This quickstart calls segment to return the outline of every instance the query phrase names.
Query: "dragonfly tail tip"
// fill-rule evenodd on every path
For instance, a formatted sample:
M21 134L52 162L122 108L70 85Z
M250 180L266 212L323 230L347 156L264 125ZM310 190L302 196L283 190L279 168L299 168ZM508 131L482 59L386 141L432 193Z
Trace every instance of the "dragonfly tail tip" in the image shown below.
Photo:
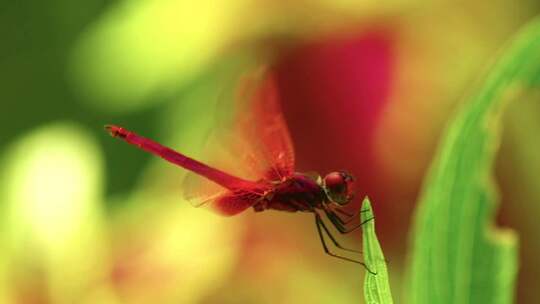
M123 129L115 125L112 125L108 124L104 126L104 129L113 137L125 137L124 135Z

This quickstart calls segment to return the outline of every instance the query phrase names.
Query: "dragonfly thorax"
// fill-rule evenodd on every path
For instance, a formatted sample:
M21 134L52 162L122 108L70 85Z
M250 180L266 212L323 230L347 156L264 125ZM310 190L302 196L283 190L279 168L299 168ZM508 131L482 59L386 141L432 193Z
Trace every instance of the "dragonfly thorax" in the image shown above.
M256 211L262 211L266 209L270 209L293 212L300 211L311 212L313 209L321 207L325 200L326 195L324 190L319 182L311 177L300 173L296 173L290 177L278 182L273 185L272 189L266 192L261 201L253 206Z

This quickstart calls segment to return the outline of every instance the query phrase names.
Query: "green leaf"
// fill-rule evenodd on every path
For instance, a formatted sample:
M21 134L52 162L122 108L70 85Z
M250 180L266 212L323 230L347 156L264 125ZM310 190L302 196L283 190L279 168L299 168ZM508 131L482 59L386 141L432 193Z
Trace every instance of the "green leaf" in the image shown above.
M377 274L366 273L364 284L364 292L365 302L369 304L374 303L393 303L389 283L386 262L380 245L375 232L375 223L373 211L369 200L366 196L362 204L361 220L366 223L362 226L363 232L363 251L366 267L372 272Z
M493 218L497 202L496 192L492 177L493 160L499 140L502 110L507 101L517 98L529 88L538 84L537 79L540 74L540 20L536 20L520 32L502 55L483 84L460 110L448 126L424 185L416 212L412 234L412 252L409 276L408 303L512 303L517 269L517 237L512 231L495 228Z

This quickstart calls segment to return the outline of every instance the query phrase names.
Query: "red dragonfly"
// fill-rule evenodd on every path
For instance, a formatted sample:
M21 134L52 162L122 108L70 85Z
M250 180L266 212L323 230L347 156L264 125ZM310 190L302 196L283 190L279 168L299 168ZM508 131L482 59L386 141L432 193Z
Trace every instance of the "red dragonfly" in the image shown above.
M323 234L326 234L337 248L346 251L360 253L362 252L341 246L323 221L323 214L341 234L352 232L365 222L354 223L360 213L351 214L343 209L353 198L353 176L344 171L331 172L323 178L317 174L299 173L295 171L295 155L290 135L282 114L276 89L272 78L267 75L263 80L257 80L257 89L251 92L250 96L236 99L248 101L234 120L232 136L222 133L214 137L214 146L210 149L214 155L217 149L222 150L223 154L229 153L229 160L221 163L215 162L212 166L208 165L116 125L109 125L105 127L110 134L185 169L190 171L183 185L184 196L196 205L208 205L220 214L227 215L235 215L251 207L258 213L269 209L290 212L308 212L314 214L315 223L325 253L331 256L363 265L369 273L374 273L362 262L330 251ZM253 79L248 79L247 83L252 83Z

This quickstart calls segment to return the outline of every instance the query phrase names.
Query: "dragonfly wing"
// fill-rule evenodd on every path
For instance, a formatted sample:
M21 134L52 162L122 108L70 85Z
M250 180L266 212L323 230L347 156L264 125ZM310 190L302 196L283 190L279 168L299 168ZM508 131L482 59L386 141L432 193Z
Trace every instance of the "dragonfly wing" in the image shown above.
M222 126L216 126L208 137L202 150L197 156L202 162L227 173L241 178L245 180L250 180L255 181L260 180L263 175L264 169L268 166L263 159L258 158L259 152L255 150L256 147L246 142L246 138L239 136L229 128ZM204 193L212 194L228 190L193 172L188 172L184 181L185 197L190 198L201 195Z
M264 161L256 158L260 153L254 150L255 146L247 143L244 137L235 135L232 131L225 128L216 128L208 138L202 153L199 156L204 162L223 171L248 180L260 180L267 166ZM248 192L257 193L264 193L264 186L254 187L256 183L249 185L241 184L236 187L236 193L213 182L193 172L188 172L185 177L182 186L183 197L187 200L195 207L205 206L221 214L230 215L235 214L253 205L258 197L251 196L252 200L250 202L250 197L244 194ZM263 190L252 190L255 188L259 188ZM243 198L238 194L244 193Z
M198 196L193 198L196 200L191 200L192 204L198 204L198 206L196 207L203 206L209 207L212 211L222 215L229 216L235 215L251 207L262 196L257 194L258 195L248 196L239 194L229 191L224 191L208 196Z
M211 209L222 215L229 216L235 215L249 208L263 196L255 193L242 193L238 194L232 193L228 193L212 201L211 205Z
M238 99L239 105L237 129L239 133L243 133L245 137L251 144L261 160L261 165L265 166L263 176L271 180L277 180L292 175L295 169L295 156L292 142L286 122L281 109L279 96L276 84L271 74L267 73L263 73L260 75L249 75L242 82L239 88L240 97Z
M215 183L206 180L192 173L190 173L183 182L184 198L188 200L193 206L198 207L204 206L221 215L230 216L237 214L247 209L261 199L265 191L265 187L261 185L260 187L239 187L235 190L226 189Z
M218 199L227 194L231 191L215 183L203 178L192 172L188 172L182 184L182 190L183 198L190 202L192 206L196 207L200 207Z
M269 74L256 73L244 77L234 89L229 91L217 106L214 130L208 138L205 149L197 158L213 167L246 180L260 182L260 185L271 185L265 181L279 180L294 173L294 152L291 139L280 106L276 86ZM184 197L195 206L208 206L219 213L230 215L235 214L253 205L264 190L256 190L255 196L235 193L212 182L196 174L190 172L186 176L183 186ZM247 190L240 185L238 189Z

